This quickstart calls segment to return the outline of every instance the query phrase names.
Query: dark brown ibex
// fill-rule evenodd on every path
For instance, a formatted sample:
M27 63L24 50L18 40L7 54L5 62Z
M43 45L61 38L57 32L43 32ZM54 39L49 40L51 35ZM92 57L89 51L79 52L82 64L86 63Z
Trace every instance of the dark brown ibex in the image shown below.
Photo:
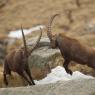
M4 78L4 82L7 86L8 85L8 81L7 80L6 75L11 75L11 71L18 73L18 74L26 80L29 84L29 85L33 85L31 84L35 85L35 84L31 75L31 72L29 68L28 62L28 58L32 52L37 46L40 40L42 35L42 30L39 37L37 41L33 46L31 49L27 48L25 38L22 27L21 27L23 38L24 43L24 47L21 47L17 49L15 49L10 52L9 53L5 58L4 66L4 70L3 74Z
M89 47L85 46L78 41L78 40L68 37L62 33L61 33L57 35L53 35L51 32L51 25L53 21L53 19L57 16L59 15L57 14L55 14L55 15L51 17L49 24L48 23L47 35L50 40L50 46L53 48L57 48L55 47L59 48L62 55L65 61L64 61L63 65L67 73L71 74L72 76L72 72L68 67L69 63L72 61L74 61L80 64L85 65L85 64L90 67L95 69L95 50Z

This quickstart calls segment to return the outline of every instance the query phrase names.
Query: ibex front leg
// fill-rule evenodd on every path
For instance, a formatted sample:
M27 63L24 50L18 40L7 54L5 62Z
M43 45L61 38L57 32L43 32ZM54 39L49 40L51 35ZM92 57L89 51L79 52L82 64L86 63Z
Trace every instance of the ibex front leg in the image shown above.
M68 70L68 66L70 62L71 61L66 59L64 62L63 66L68 74L72 75L72 72L69 68Z
M17 73L25 79L29 84L30 85L32 85L31 81L27 78L25 71L19 71L21 70L17 71Z
M33 85L35 85L35 83L31 75L31 72L28 65L27 65L25 70L29 77Z

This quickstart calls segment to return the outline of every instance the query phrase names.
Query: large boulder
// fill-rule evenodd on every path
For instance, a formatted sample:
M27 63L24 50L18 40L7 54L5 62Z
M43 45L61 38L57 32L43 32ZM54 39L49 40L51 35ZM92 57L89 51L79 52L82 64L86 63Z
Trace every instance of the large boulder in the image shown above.
M56 66L61 65L63 62L63 58L61 56L59 49L52 49L50 48L50 44L48 43L50 43L48 38L42 38L40 41L40 42L37 49L32 52L30 57L29 58L29 64L32 71L32 73L35 79L40 79L44 77L50 72L51 68L55 67ZM32 44L36 42L35 41L36 37L33 41L33 38L31 42L31 40L29 41L28 42L29 46L30 45Z

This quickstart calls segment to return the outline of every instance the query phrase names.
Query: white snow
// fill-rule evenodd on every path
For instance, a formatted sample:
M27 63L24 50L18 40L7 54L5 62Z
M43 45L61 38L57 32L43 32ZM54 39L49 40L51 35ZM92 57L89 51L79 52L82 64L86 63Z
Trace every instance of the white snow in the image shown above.
M59 66L58 66L50 71L52 72L46 76L48 77L43 78L45 79L39 80L40 81L35 80L36 84L43 84L54 83L58 81L67 81L79 79L94 79L94 77L82 74L81 72L77 71L73 72L73 75L72 76L66 73L65 69L63 67Z
M39 25L34 27L33 27L29 29L23 29L25 35L27 35L34 31L36 31L40 30L40 27L42 29L46 27L43 25ZM14 31L10 31L8 35L8 37L15 38L22 38L22 36L21 29Z

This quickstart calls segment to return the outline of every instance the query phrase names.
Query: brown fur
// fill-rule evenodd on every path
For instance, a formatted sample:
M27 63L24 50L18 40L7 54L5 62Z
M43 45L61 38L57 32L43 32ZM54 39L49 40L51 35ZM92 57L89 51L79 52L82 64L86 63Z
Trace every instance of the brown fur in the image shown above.
M31 75L31 72L29 68L28 62L28 58L32 52L37 46L40 40L42 35L42 30L41 33L36 43L31 49L27 49L24 35L23 30L22 28L23 42L24 40L24 47L20 47L19 49L15 49L13 50L6 56L4 64L4 73L3 71L4 78L4 82L7 86L8 84L8 82L6 76L7 74L11 75L11 71L18 73L18 74L26 80L29 84L29 85L33 85L31 84L35 85L35 84Z
M72 75L72 71L69 69L68 68L69 63L72 61L78 62L80 64L85 65L85 64L89 66L90 67L95 69L95 50L89 47L83 45L77 40L66 36L62 33L61 33L57 35L52 35L50 30L47 31L51 33L46 34L48 35L48 36L51 40L50 39L51 47L53 48L57 48L55 47L59 48L62 55L65 60L63 64L64 68L65 68L66 72ZM50 23L52 23L53 19L58 15L55 16L55 15L50 19L52 19ZM51 24L48 25L50 29L51 25Z

